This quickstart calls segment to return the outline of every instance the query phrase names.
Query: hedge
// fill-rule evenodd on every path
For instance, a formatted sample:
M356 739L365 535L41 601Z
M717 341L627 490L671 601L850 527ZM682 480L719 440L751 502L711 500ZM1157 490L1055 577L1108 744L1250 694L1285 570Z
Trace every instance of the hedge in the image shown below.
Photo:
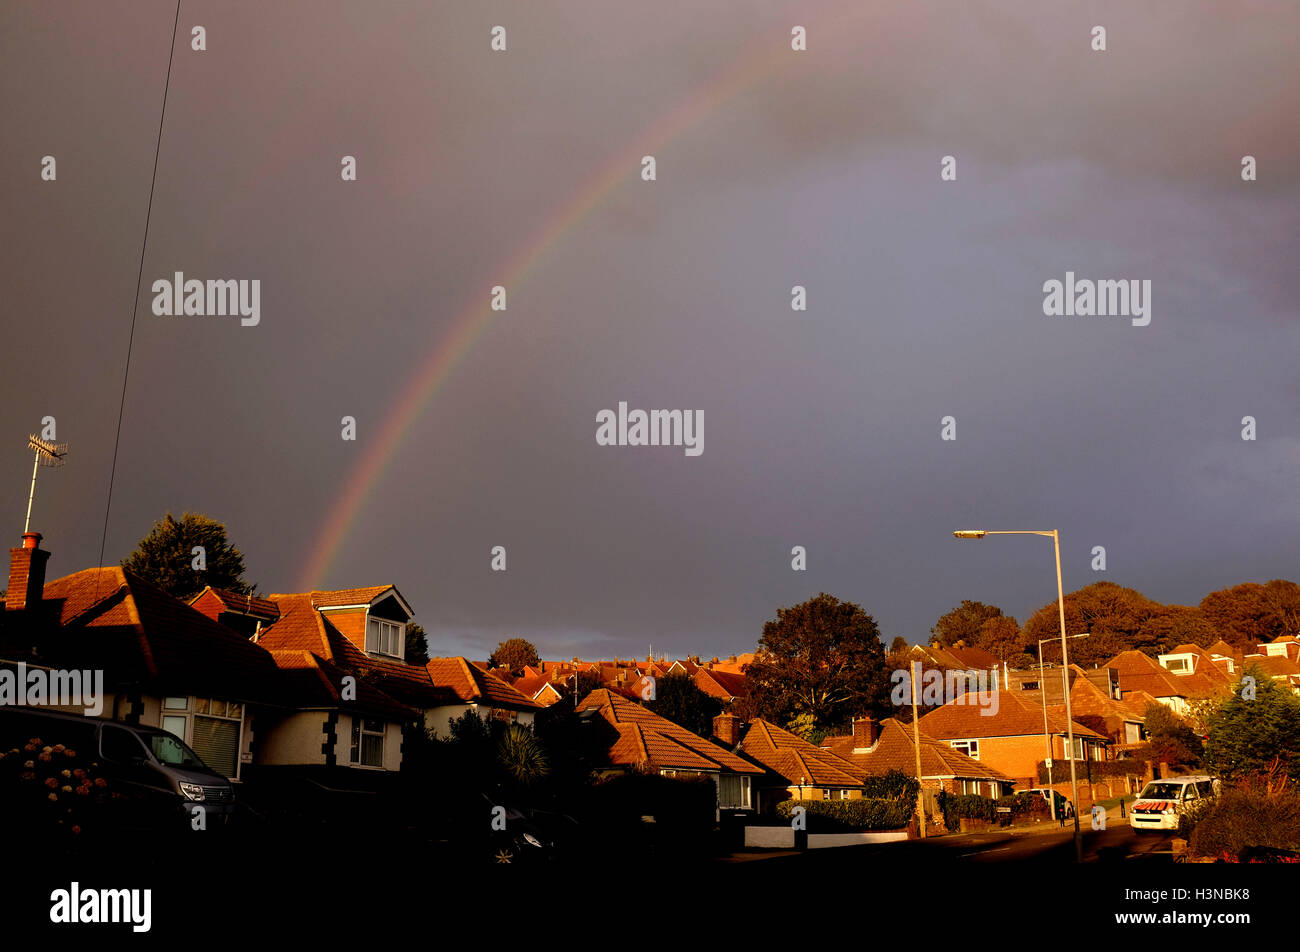
M1201 817L1191 834L1189 846L1195 855L1236 858L1245 850L1262 847L1289 850L1300 850L1300 796L1289 793L1276 793L1272 797L1262 792L1245 788L1227 789L1212 801L1208 814Z
M1136 776L1144 775L1149 767L1147 761L1133 758L1111 761L1095 761L1075 760L1077 779L1090 782L1111 777ZM1053 760L1052 782L1057 783L1070 779L1069 760ZM1048 774L1045 762L1037 762L1038 783L1045 785L1048 783Z
M912 819L914 802L890 798L863 798L843 800L787 800L777 804L776 813L784 822L790 822L794 807L802 806L806 811L807 828L809 832L859 832L896 830L906 828Z

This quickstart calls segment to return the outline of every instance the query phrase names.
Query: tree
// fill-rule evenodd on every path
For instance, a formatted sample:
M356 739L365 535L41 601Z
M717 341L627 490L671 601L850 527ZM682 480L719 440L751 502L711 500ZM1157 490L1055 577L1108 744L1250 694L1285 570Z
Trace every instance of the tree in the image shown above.
M722 703L699 689L689 675L674 673L656 679L654 700L644 702L646 707L655 713L703 737L710 737L713 731L713 718L722 712Z
M891 643L888 653L892 655L899 654L903 654L907 652L909 648L907 641L903 636L896 636Z
M1020 627L1015 618L1010 616L999 615L988 619L981 625L974 644L993 654L1002 662L1019 656L1025 652Z
M967 645L977 645L982 625L990 619L1002 617L1002 609L977 601L963 600L960 605L939 618L931 630L933 640L941 647L950 647L963 640Z
M792 608L779 608L775 619L765 623L754 660L745 667L756 709L766 718L782 724L797 714L809 713L820 727L829 727L855 716L871 714L882 716L891 712L888 699L889 682L884 650L875 620L857 605L823 593Z
M257 587L244 582L245 562L241 552L228 542L224 525L202 514L185 512L179 522L169 512L153 526L149 534L140 541L133 552L121 563L123 568L178 598L187 599L209 585L243 595L256 594Z
M1203 598L1199 607L1206 620L1231 646L1253 654L1256 645L1268 642L1280 636L1300 633L1300 587L1293 582L1276 579L1264 584L1246 583L1210 593Z
M430 659L427 647L427 638L425 630L418 624L412 622L407 624L405 638L405 651L404 655L406 662L424 666Z
M1205 748L1205 763L1212 773L1231 782L1267 772L1274 758L1280 758L1283 770L1294 780L1300 780L1300 699L1283 688L1258 666L1250 664L1239 682L1233 686L1233 692L1209 718L1209 733Z
M1162 607L1135 590L1107 581L1101 581L1064 595L1066 635L1089 633L1090 637L1070 641L1069 646L1070 662L1084 666L1104 662L1123 650L1152 648L1138 636L1146 620ZM1058 602L1054 599L1032 614L1023 629L1024 644L1035 648L1040 640L1053 638L1055 647L1043 645L1044 653L1049 660L1060 661L1060 624Z
M1191 644L1206 647L1218 641L1219 633L1198 607L1177 605L1157 605L1152 614L1141 623L1136 634L1136 646L1148 654L1156 655L1168 652L1180 645Z
M1194 766L1199 764L1203 753L1202 742L1189 725L1164 704L1154 702L1148 705L1144 713L1144 725L1148 737L1147 755L1153 763L1166 763L1172 766Z
M499 643L496 649L489 658L489 664L494 667L507 667L514 676L522 675L525 666L540 666L540 659L536 647L530 642L520 637L513 637Z

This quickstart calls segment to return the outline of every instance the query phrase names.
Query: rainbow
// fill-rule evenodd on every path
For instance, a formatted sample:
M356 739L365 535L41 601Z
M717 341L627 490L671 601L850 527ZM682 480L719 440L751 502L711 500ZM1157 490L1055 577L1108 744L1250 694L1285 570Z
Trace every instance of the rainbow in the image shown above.
M764 35L750 47L749 52L723 69L697 92L654 122L641 135L609 160L594 178L558 209L553 218L495 273L500 276L490 283L503 285L511 295L530 276L546 253L579 224L634 170L639 171L641 158L684 134L724 103L792 63L796 57L789 44L791 23ZM348 475L341 494L327 510L329 516L314 539L299 578L298 592L317 589L324 581L369 498L398 455L405 436L491 323L494 314L489 305L489 283L482 288L458 315L451 329L401 391L373 440Z

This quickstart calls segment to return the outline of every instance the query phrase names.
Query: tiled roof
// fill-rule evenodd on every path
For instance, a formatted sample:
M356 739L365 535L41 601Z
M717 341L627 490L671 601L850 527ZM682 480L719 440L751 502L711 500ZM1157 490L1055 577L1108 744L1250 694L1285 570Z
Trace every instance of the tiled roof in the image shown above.
M997 704L996 714L984 714L973 693L948 703L921 717L920 725L925 732L938 740L1043 734L1043 717L1041 709L1017 697L1017 692L1002 690L994 693ZM1065 733L1067 729L1066 719L1049 708L1048 720L1051 733ZM1105 737L1099 733L1075 721L1073 733L1077 736Z
M912 726L903 724L892 717L882 722L880 732L875 744L866 751L855 752L853 736L849 735L826 738L821 745L853 764L861 777L874 776L897 770L915 777L916 763ZM921 772L923 778L942 778L977 779L1009 781L1009 777L997 769L974 759L944 742L931 737L923 729L919 732L921 744Z
M1257 667L1273 678L1285 676L1290 677L1300 677L1300 664L1282 656L1259 656L1247 658L1244 668Z
M1126 694L1130 691L1143 691L1154 697L1186 697L1195 686L1187 682L1182 682L1147 655L1137 650L1126 650L1118 654L1104 665L1118 671L1121 691Z
M743 752L771 769L791 783L841 787L861 785L861 775L855 765L830 750L818 747L792 733L762 719L752 722L740 745Z
M350 673L304 649L271 652L281 671L282 678L290 688L295 707L312 707L339 708L396 720L410 720L419 716L418 710L401 704L369 683L368 679L356 677L356 700L344 701L342 695L343 678Z
M268 599L249 595L241 595L224 589L208 586L203 591L188 601L191 605L206 592L211 592L229 611L266 619L274 619L279 617L279 609L275 602Z
M84 570L47 583L42 597L61 629L50 653L62 655L76 667L103 668L111 680L130 680L192 694L206 694L241 701L280 702L279 673L271 656L263 649L181 601L118 566Z
M370 587L323 591L317 590L308 593L312 604L318 607L333 607L349 605L368 604L380 595L394 588L391 584ZM281 596L272 594L271 599L278 600Z
M748 680L744 675L701 668L695 673L695 684L706 693L724 699L746 697L749 693Z
M424 667L394 658L377 657L364 652L340 632L312 602L311 593L272 596L282 611L279 620L263 630L257 644L271 651L310 651L321 659L348 671L376 679L376 686L401 703L426 709L456 702L452 693L435 685Z
M462 702L484 703L493 707L520 710L532 710L542 706L523 693L494 675L478 668L462 657L432 658L426 666L430 679L436 686L449 689Z
M618 737L610 747L608 753L610 764L634 766L652 770L677 769L736 772L759 775L763 770L716 744L670 721L616 692L608 689L597 689L588 694L578 706L578 711L594 710L618 731Z

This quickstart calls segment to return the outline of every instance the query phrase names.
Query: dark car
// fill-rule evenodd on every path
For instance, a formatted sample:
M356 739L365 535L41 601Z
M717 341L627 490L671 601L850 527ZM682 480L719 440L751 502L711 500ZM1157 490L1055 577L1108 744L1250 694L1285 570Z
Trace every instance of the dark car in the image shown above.
M184 829L201 822L204 828L224 827L234 809L234 790L229 780L209 768L181 739L167 731L72 714L21 707L0 707L0 752L18 761L18 773L5 772L5 784L32 782L48 774L55 801L67 788L88 788L85 809L106 820L108 825ZM68 803L80 809L84 805L70 794ZM6 797L22 794L11 788L3 792ZM75 767L79 776L67 778L67 785L60 786ZM22 770L29 762L34 769Z

